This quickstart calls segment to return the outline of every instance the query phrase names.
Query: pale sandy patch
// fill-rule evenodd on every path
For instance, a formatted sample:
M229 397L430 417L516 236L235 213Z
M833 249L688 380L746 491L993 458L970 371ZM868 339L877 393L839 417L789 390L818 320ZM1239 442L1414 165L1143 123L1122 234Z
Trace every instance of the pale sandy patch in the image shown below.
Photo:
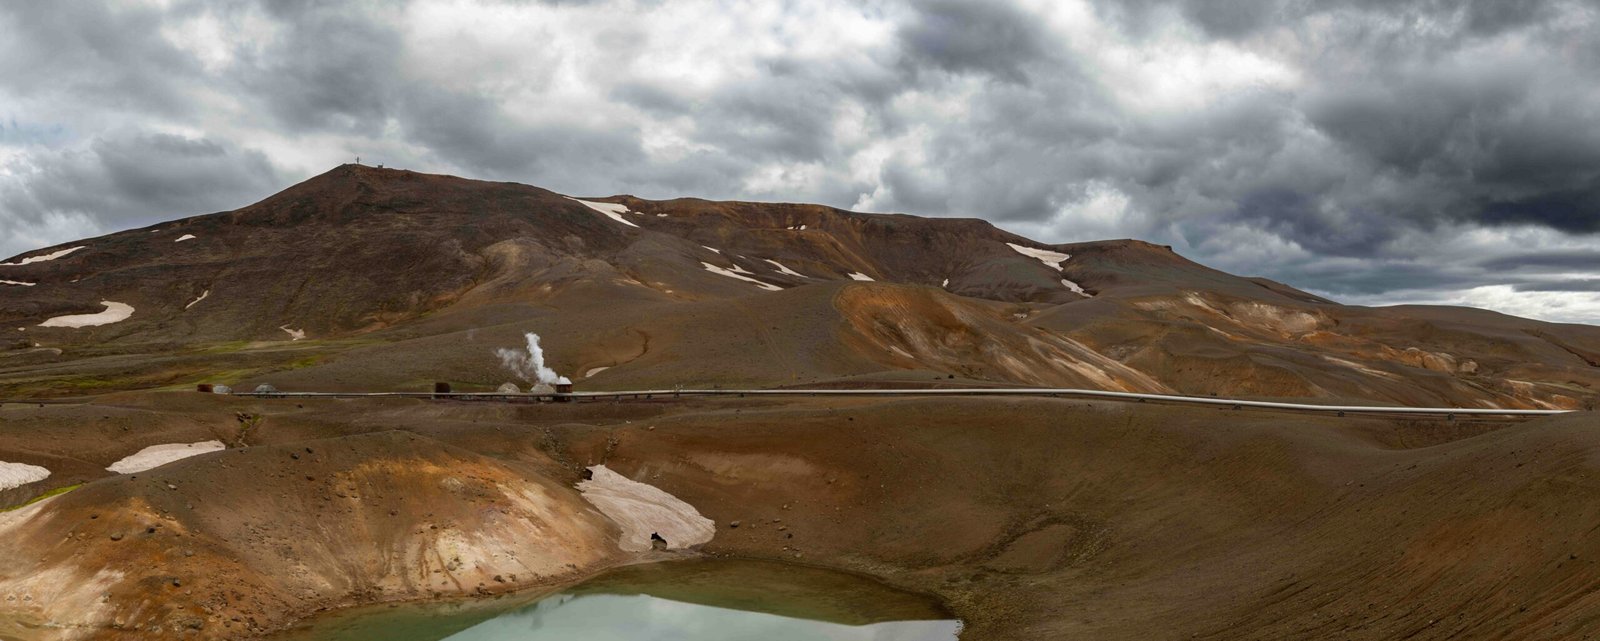
M585 378L589 378L594 376L599 373L604 371L610 368L610 366L603 366L599 367L593 368L587 371L584 376Z
M306 339L306 332L303 330L292 329L285 325L278 328L291 336L291 341L296 341Z
M106 325L122 321L130 317L135 310L132 306L122 303L110 301L100 301L107 308L100 313L62 316L48 319L40 324L41 327L60 327L77 328Z
M691 505L656 487L631 480L601 465L590 467L592 479L579 482L577 486L583 497L622 529L622 535L618 545L622 550L636 552L652 549L651 535L656 534L665 540L667 549L679 549L703 544L710 541L715 533L715 522L704 517Z
M225 444L216 440L202 442L162 444L147 447L114 463L105 469L114 472L124 474L136 473L175 461L206 453L225 449Z

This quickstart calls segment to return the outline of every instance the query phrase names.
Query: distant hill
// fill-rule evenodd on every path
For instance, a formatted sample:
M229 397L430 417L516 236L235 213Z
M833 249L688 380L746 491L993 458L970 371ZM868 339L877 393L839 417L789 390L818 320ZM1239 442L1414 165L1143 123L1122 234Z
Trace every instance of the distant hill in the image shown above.
M508 378L491 351L520 344L523 331L542 334L552 366L588 389L683 385L863 385L950 382L1069 386L1203 394L1356 399L1401 404L1576 408L1591 405L1600 386L1600 327L1545 323L1460 307L1347 307L1269 280L1235 276L1194 263L1163 247L1130 239L1046 246L979 220L855 213L817 205L566 196L535 187L346 164L247 207L61 245L0 261L0 398L72 395L120 389L270 381L285 389L423 389L434 380L491 388Z

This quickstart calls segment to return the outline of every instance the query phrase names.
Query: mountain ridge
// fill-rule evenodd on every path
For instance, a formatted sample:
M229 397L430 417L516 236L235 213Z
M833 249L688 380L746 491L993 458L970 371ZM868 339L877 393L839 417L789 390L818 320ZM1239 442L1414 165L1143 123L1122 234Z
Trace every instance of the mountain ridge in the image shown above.
M527 185L344 164L241 209L191 217L27 253L0 266L0 277L34 284L0 289L0 387L28 394L177 386L223 377L331 389L420 387L436 379L491 387L506 379L484 344L454 353L441 340L517 345L523 331L545 335L553 363L589 385L749 384L784 385L918 372L981 382L1206 394L1360 399L1401 404L1571 408L1589 405L1600 386L1600 328L1546 323L1461 308L1372 308L1347 306L1269 279L1237 276L1196 263L1163 246L1132 239L1046 244L1003 230L982 219L858 213L812 204L675 199L656 201L625 195L578 198ZM47 319L102 314L104 300L133 308L126 320L79 327L42 327ZM783 355L797 351L817 356L796 361Z

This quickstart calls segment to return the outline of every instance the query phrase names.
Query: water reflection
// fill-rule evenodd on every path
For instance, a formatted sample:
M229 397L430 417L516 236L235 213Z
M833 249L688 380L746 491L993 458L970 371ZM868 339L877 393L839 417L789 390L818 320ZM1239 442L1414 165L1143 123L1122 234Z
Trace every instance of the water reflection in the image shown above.
M758 639L764 641L948 641L956 638L959 625L951 620L913 621L887 621L858 626L680 602L646 595L564 594L550 597L522 610L505 613L446 638L452 641L532 641L580 639L586 641L709 641Z
M895 589L865 577L811 567L768 562L722 560L647 564L620 568L558 593L538 598L536 594L455 602L368 607L313 619L297 629L272 637L276 641L633 641L953 641L961 625L930 597Z

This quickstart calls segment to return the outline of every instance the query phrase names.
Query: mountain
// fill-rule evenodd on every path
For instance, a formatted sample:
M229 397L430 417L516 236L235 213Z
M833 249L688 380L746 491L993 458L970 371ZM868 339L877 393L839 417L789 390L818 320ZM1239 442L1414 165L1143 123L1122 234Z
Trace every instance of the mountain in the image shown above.
M248 207L62 245L0 260L0 475L0 638L34 641L264 638L344 608L371 606L325 622L357 633L372 612L403 616L373 638L442 638L401 601L446 601L455 630L503 604L571 588L615 567L663 571L690 559L760 561L769 580L834 568L928 596L962 623L962 639L1586 638L1600 633L1600 540L1593 536L1600 439L1593 412L1541 417L1384 418L1043 397L738 395L578 403L451 402L417 398L278 398L181 392L200 382L306 390L428 390L436 380L487 391L512 377L495 353L539 333L549 364L587 390L723 385L868 387L1034 385L1459 406L1586 407L1596 396L1600 327L1551 324L1458 307L1349 307L1275 282L1226 274L1139 240L1043 245L979 221L864 214L808 205L565 196L533 187L346 165ZM875 599L829 596L849 612L882 614ZM685 522L712 536L698 544L677 539ZM662 531L664 551L632 545Z
M223 382L323 390L422 390L435 381L488 390L509 378L492 351L521 344L524 331L541 334L551 365L587 389L719 385L1021 384L1240 396L1354 399L1380 403L1575 409L1593 404L1600 381L1600 327L1546 323L1460 307L1348 307L1277 282L1228 274L1188 261L1168 248L1129 239L1048 246L975 220L857 213L817 205L568 196L529 186L346 164L239 210L188 218L44 249L0 263L0 397L32 397Z

